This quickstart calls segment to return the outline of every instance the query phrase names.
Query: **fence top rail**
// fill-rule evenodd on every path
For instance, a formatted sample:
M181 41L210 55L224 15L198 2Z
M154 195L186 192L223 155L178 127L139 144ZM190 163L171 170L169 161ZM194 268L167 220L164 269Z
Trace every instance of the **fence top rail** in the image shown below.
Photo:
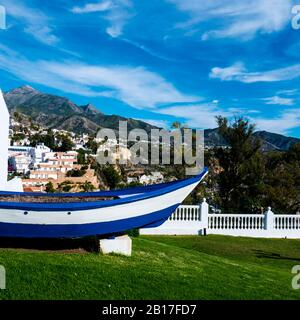
M283 217L286 218L300 218L300 215L296 215L295 213L294 215L288 214L290 215L284 214L274 214L274 217L277 218Z
M209 217L265 217L265 215L263 214L215 214L209 213ZM278 214L274 214L274 217L275 219L280 218L299 218L300 220L300 215L292 215Z
M209 216L210 217L239 217L243 218L248 217L263 217L266 215L262 214L214 214L210 213Z
M182 205L180 206L176 209L181 209L188 208L186 209L190 208L194 208L199 209L199 206L197 205Z
M266 215L262 214L245 214L237 213L239 214L233 213L227 213L225 214L221 213L215 214L217 213L209 213L209 216L214 217L263 217ZM300 213L299 215L295 214L288 214L274 213L274 217L277 218L300 218ZM200 205L180 205L177 209L177 210L182 209L195 209L200 210Z

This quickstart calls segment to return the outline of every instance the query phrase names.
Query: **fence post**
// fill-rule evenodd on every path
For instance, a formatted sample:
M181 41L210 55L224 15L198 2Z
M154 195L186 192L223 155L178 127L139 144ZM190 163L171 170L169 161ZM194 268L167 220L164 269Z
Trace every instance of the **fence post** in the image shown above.
M203 198L203 201L200 206L201 216L201 222L204 233L205 236L207 234L208 222L208 217L209 207L207 201L206 203L206 198Z
M274 230L274 214L271 209L271 207L268 207L268 209L265 213L264 216L265 214L264 221L264 229L270 231Z

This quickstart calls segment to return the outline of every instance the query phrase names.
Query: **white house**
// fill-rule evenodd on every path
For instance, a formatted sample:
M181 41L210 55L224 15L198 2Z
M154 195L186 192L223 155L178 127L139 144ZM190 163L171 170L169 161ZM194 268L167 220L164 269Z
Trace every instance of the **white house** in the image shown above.
M151 172L152 180L156 183L160 183L164 181L164 177L161 172Z
M10 164L12 165L13 169L15 172L25 174L29 172L31 163L32 163L32 160L30 156L23 154L18 154L11 157L10 158Z
M127 177L127 183L129 184L134 182L138 182L138 178L136 177Z
M146 184L146 185L151 183L151 176L149 175L144 175L146 174L142 175L139 179L139 182L142 184Z
M42 142L41 144L39 144L34 148L32 148L31 153L31 157L32 155L33 162L35 166L40 163L45 161L45 155L50 152L51 152L51 149L43 144Z
M24 146L11 146L8 148L9 162L9 163L12 167L13 171L17 172L18 173L26 174L30 169L33 163L31 155L33 149L32 147Z
M151 172L151 175L145 175L145 174L140 177L139 182L143 184L149 184L160 183L164 181L164 176L159 172Z
M9 146L8 150L9 156L12 156L16 154L22 154L27 156L31 156L30 155L32 151L33 147L27 146Z

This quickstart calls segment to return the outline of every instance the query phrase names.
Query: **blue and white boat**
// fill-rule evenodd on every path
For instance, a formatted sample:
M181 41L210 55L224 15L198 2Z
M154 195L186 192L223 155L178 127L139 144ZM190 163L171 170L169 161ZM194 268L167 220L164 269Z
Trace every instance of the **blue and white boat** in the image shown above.
M206 167L199 175L182 180L166 183L120 190L86 193L54 194L14 192L0 192L0 237L47 238L73 238L117 234L136 228L146 228L158 226L165 222L182 202L196 187L206 175L208 171Z

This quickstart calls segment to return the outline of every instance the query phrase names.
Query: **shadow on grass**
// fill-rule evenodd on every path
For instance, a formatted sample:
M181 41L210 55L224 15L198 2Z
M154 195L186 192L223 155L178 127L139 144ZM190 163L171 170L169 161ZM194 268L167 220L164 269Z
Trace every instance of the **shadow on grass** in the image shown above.
M257 258L273 259L280 260L300 261L300 257L297 258L291 257L282 256L281 254L270 252L259 250L253 250Z
M71 252L99 252L98 244L95 237L84 238L72 239L38 239L16 238L6 238L0 237L0 248L25 249L29 250L48 251Z

